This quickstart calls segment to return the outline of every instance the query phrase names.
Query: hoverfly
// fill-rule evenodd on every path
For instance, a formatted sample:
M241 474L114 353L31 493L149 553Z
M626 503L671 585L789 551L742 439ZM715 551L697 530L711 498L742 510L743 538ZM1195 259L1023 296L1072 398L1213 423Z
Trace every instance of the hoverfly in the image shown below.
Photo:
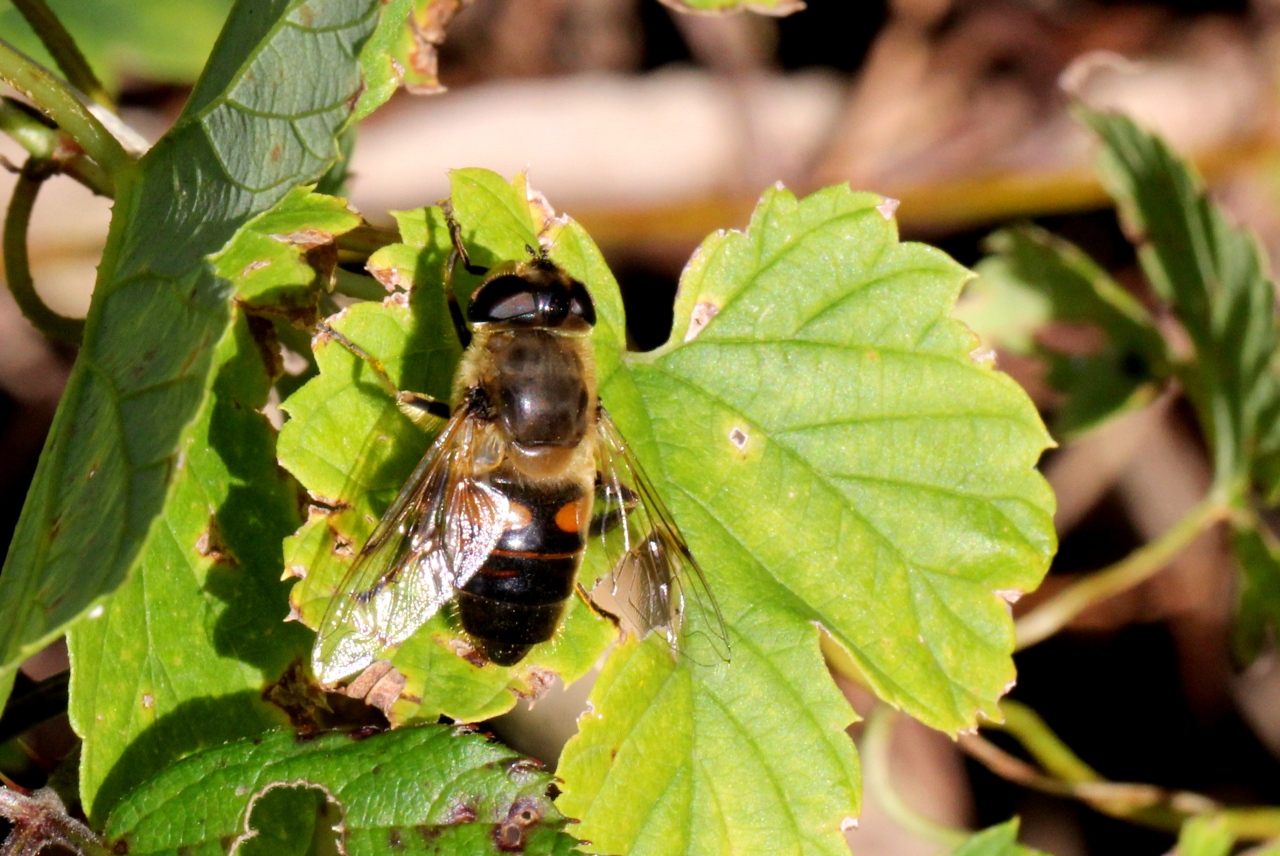
M463 319L455 300L450 307L465 350L455 377L452 414L355 559L326 610L313 648L312 669L323 683L332 684L367 668L380 653L401 643L449 602L453 604L462 629L486 659L502 666L520 663L533 645L552 639L574 591L594 604L577 577L589 535L597 535L609 551L617 615L639 633L664 630L675 651L681 646L687 601L697 601L719 659L728 658L727 633L704 576L675 523L608 414L598 401L590 333L597 317L587 288L539 250L488 269L471 264L452 214L448 217L455 248L449 263L449 280L457 261L482 278ZM333 330L326 332L381 371L375 359ZM427 411L444 403L421 398Z

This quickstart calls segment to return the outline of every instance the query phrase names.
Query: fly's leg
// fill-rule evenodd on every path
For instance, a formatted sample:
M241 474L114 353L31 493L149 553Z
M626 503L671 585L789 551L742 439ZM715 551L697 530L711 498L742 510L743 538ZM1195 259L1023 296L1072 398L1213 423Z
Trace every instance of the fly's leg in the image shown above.
M452 205L448 199L440 203L447 223L453 247L448 259L445 282L445 290L451 316L459 342L464 349L470 346L471 334L460 306L453 285L454 272L459 261L468 273L477 276L488 274L489 268L472 263L462 240L461 227L454 215Z
M391 379L380 359L370 353L327 324L321 323L318 327L319 332L335 341L368 365L378 383L389 396L395 400L398 409L415 425L427 432L437 431L450 415L450 409L448 403L425 394L399 390Z

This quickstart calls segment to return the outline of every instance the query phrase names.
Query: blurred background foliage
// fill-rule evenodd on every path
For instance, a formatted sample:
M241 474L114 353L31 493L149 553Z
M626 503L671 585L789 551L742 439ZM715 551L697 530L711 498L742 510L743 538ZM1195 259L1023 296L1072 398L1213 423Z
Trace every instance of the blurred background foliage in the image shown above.
M373 220L447 195L446 168L481 165L509 175L528 166L533 184L582 222L602 246L623 285L632 342L644 350L666 340L678 272L702 236L718 228L742 228L761 188L780 180L801 194L838 180L898 198L903 236L935 243L971 267L982 259L982 238L1011 222L1026 218L1080 245L1140 302L1155 306L1092 167L1090 136L1068 116L1063 76L1093 105L1121 108L1194 160L1229 213L1256 232L1275 265L1280 249L1280 3L1275 0L1104 2L1097 0L817 0L792 17L678 15L653 0L474 0L454 19L439 59L446 94L427 100L401 94L362 127L351 167L352 204ZM1193 790L1228 802L1280 804L1280 661L1273 647L1243 672L1231 658L1230 624L1235 581L1223 534L1210 532L1150 581L1085 612L1063 633L1018 655L1016 699L1033 707L1080 756L1109 778ZM1044 589L1016 604L1017 615L1079 576L1122 558L1169 527L1203 496L1213 474L1187 405L1166 394L1062 446L1045 464L1058 498L1061 551ZM891 747L895 782L913 808L941 822L978 828L1021 814L1023 842L1060 856L1090 853L1160 854L1173 845L1170 836L1104 817L1080 805L1018 789L966 758L951 740L903 721ZM108 87L118 93L125 120L154 140L175 117L230 7L230 0L49 0ZM0 305L0 542L12 531L72 357L33 332L4 290ZM106 230L110 204L65 179L45 186L30 235L33 272L46 302L66 315L84 313ZM911 856L935 849L887 820L868 787L861 824L847 834L857 853ZM0 771L20 779L66 751L69 732L54 725L0 748ZM1026 387L1051 423L1061 402L1035 355L1000 351L996 362ZM1090 355L1104 344L1092 330L1059 322L1028 332L1057 352ZM15 10L0 0L0 34L48 62ZM39 680L66 667L56 648L25 666L26 679ZM1094 51L1126 58L1082 75L1080 58ZM547 700L534 712L546 722L565 717ZM870 699L847 686L853 704L865 714ZM17 147L3 139L0 154L20 163ZM0 174L0 198L8 197L10 176Z

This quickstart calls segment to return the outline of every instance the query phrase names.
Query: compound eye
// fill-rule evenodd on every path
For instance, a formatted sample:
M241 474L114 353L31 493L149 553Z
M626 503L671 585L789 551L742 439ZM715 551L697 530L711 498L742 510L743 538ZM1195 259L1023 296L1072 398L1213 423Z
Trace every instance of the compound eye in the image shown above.
M499 322L511 321L532 316L539 310L536 298L531 289L529 283L519 276L509 275L498 277L484 284L474 297L468 314L472 323Z
M580 318L588 324L594 326L596 319L594 305L584 285L580 282L574 280L569 290L569 314Z

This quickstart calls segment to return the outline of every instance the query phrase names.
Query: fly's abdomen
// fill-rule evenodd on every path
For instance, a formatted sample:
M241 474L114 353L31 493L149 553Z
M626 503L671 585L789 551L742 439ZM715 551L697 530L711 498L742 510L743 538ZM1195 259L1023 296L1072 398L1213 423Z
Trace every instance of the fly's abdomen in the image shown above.
M583 552L592 499L587 487L580 484L496 480L492 483L508 498L511 508L508 527L480 570L458 591L457 602L462 627L475 639L490 660L500 665L513 665L523 658L531 646L552 638L574 587Z

